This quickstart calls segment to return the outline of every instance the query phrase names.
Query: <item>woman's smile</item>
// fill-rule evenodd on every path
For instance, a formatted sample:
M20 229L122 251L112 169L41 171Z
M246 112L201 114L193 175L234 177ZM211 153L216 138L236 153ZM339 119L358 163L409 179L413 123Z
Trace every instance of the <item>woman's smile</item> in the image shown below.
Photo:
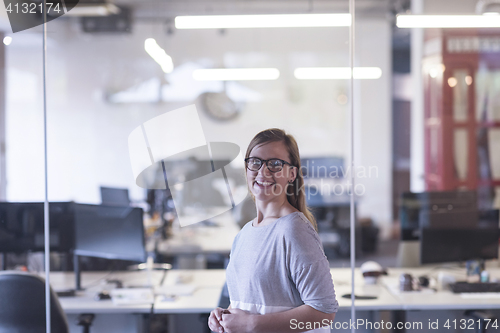
M254 182L254 186L258 186L256 187L263 189L268 188L276 184L277 183L271 180L257 180L257 178Z

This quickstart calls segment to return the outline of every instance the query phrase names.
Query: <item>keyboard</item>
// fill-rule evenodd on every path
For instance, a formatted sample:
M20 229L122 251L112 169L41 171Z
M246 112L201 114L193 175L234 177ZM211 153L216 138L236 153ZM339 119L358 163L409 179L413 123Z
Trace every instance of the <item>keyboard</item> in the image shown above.
M475 283L461 282L457 282L449 285L453 293L500 293L500 283L497 282L493 283Z

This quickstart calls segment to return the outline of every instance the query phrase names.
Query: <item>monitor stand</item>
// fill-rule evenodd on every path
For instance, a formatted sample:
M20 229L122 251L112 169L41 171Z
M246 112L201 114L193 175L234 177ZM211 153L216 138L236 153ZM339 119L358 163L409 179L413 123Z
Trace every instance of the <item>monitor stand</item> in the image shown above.
M81 272L79 264L79 256L76 254L74 254L74 265L75 283L75 289L76 291L80 291L84 289L81 288Z

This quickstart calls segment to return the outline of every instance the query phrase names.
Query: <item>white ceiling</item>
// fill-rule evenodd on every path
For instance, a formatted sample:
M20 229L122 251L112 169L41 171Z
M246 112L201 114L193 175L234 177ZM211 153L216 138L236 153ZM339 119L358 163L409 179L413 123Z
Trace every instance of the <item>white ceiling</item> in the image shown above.
M349 0L107 0L118 5L132 6L135 19L144 20L155 20L168 21L179 15L236 14L297 13L349 12ZM360 17L373 16L384 16L390 19L397 13L401 13L410 8L411 0L355 0L356 6L356 12ZM415 1L423 1L424 14L474 14L477 2L476 0L412 0ZM0 31L11 32L10 26L4 6L0 6ZM95 0L80 0L80 4L87 2L95 2ZM480 0L486 2L500 2L500 0Z

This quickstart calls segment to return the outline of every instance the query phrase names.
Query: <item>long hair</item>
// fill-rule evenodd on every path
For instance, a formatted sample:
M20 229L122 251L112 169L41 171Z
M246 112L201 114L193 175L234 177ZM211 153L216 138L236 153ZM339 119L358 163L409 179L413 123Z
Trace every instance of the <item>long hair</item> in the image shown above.
M287 149L290 159L290 163L296 167L297 167L297 175L294 181L287 187L286 191L287 199L290 204L305 215L305 216L311 223L317 232L317 224L313 215L307 207L304 186L304 181L303 177L298 146L296 141L292 135L286 133L284 130L276 128L272 128L259 132L251 141L246 152L245 159L249 157L253 148L271 142L283 142L283 143ZM255 201L253 194L251 198Z

